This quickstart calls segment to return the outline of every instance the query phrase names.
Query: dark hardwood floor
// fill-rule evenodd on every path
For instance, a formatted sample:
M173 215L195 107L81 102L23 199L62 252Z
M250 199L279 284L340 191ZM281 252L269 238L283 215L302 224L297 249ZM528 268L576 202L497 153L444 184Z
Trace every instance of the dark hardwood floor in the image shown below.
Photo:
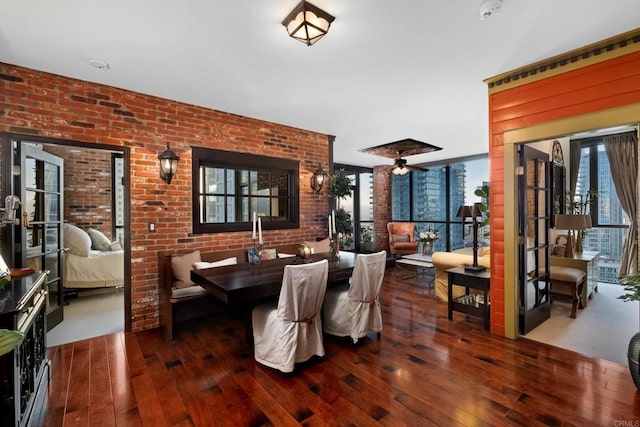
M446 304L434 301L423 288L395 280L394 270L387 270L382 296L384 327L380 341L373 333L355 346L348 340L325 338L326 356L298 367L294 374L285 376L255 363L251 349L245 342L243 321L232 314L222 314L181 325L173 342L167 344L156 330L127 334L119 333L49 348L52 367L45 422L49 426L172 426L347 425L468 426L491 425L626 426L637 425L640 418L640 396L633 384L627 367L524 339L515 341L492 335L483 329L481 319L454 312L453 322L447 319Z

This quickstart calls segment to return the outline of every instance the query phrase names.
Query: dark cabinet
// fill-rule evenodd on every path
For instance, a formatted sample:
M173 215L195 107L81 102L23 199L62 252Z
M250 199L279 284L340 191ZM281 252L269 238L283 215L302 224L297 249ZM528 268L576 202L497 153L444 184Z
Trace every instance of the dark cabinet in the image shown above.
M0 357L0 426L26 426L37 425L42 413L42 408L45 400L50 367L46 352L46 309L47 293L46 286L47 272L39 272L20 278L14 279L0 290L0 329L18 330L24 333L24 339L13 351Z

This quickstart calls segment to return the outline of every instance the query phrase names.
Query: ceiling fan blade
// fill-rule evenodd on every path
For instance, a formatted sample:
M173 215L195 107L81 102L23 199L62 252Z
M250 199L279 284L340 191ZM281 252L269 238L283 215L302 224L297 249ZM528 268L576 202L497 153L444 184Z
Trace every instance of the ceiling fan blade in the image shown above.
M429 169L418 166L409 165L405 165L406 168L412 170L426 172L428 172L428 170Z

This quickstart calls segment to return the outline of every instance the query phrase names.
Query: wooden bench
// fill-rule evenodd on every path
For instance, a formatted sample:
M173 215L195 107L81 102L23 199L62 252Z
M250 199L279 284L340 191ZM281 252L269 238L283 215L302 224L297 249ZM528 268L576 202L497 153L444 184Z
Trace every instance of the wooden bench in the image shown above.
M174 328L176 323L182 322L206 315L217 311L226 310L227 306L198 286L193 286L186 288L175 290L174 285L175 279L173 275L171 259L175 256L185 255L197 249L174 252L159 252L159 321L161 330L168 342L174 338ZM203 262L210 262L219 261L231 257L236 257L238 264L247 263L248 259L247 250L242 249L200 253ZM277 253L296 254L299 244L289 244L276 247Z
M583 288L586 280L586 273L579 269L568 267L556 266L552 265L549 270L550 274L551 290L552 295L567 295L566 293L562 292L563 288L569 288L569 295L572 299L572 307L570 315L571 318L576 318L577 308L583 309L584 307L582 299Z

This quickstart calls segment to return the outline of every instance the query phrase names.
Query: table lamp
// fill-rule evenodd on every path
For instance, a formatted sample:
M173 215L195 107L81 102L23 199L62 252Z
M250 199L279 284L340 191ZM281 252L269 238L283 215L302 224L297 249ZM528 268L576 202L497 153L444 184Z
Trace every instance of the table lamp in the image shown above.
M470 217L472 218L473 236L473 265L469 266L465 266L465 272L473 272L478 273L486 270L486 267L478 264L478 218L482 218L482 213L476 203L473 206L461 205L456 213L456 217L462 218L464 227L465 218Z
M582 239L579 237L577 243L574 243L574 231L582 231L591 227L591 220L590 215L568 214L556 214L556 229L561 230L566 230L569 232L567 238L567 244L565 253L565 257L569 258L573 258L575 253L582 253ZM574 244L576 245L575 250L574 249Z

